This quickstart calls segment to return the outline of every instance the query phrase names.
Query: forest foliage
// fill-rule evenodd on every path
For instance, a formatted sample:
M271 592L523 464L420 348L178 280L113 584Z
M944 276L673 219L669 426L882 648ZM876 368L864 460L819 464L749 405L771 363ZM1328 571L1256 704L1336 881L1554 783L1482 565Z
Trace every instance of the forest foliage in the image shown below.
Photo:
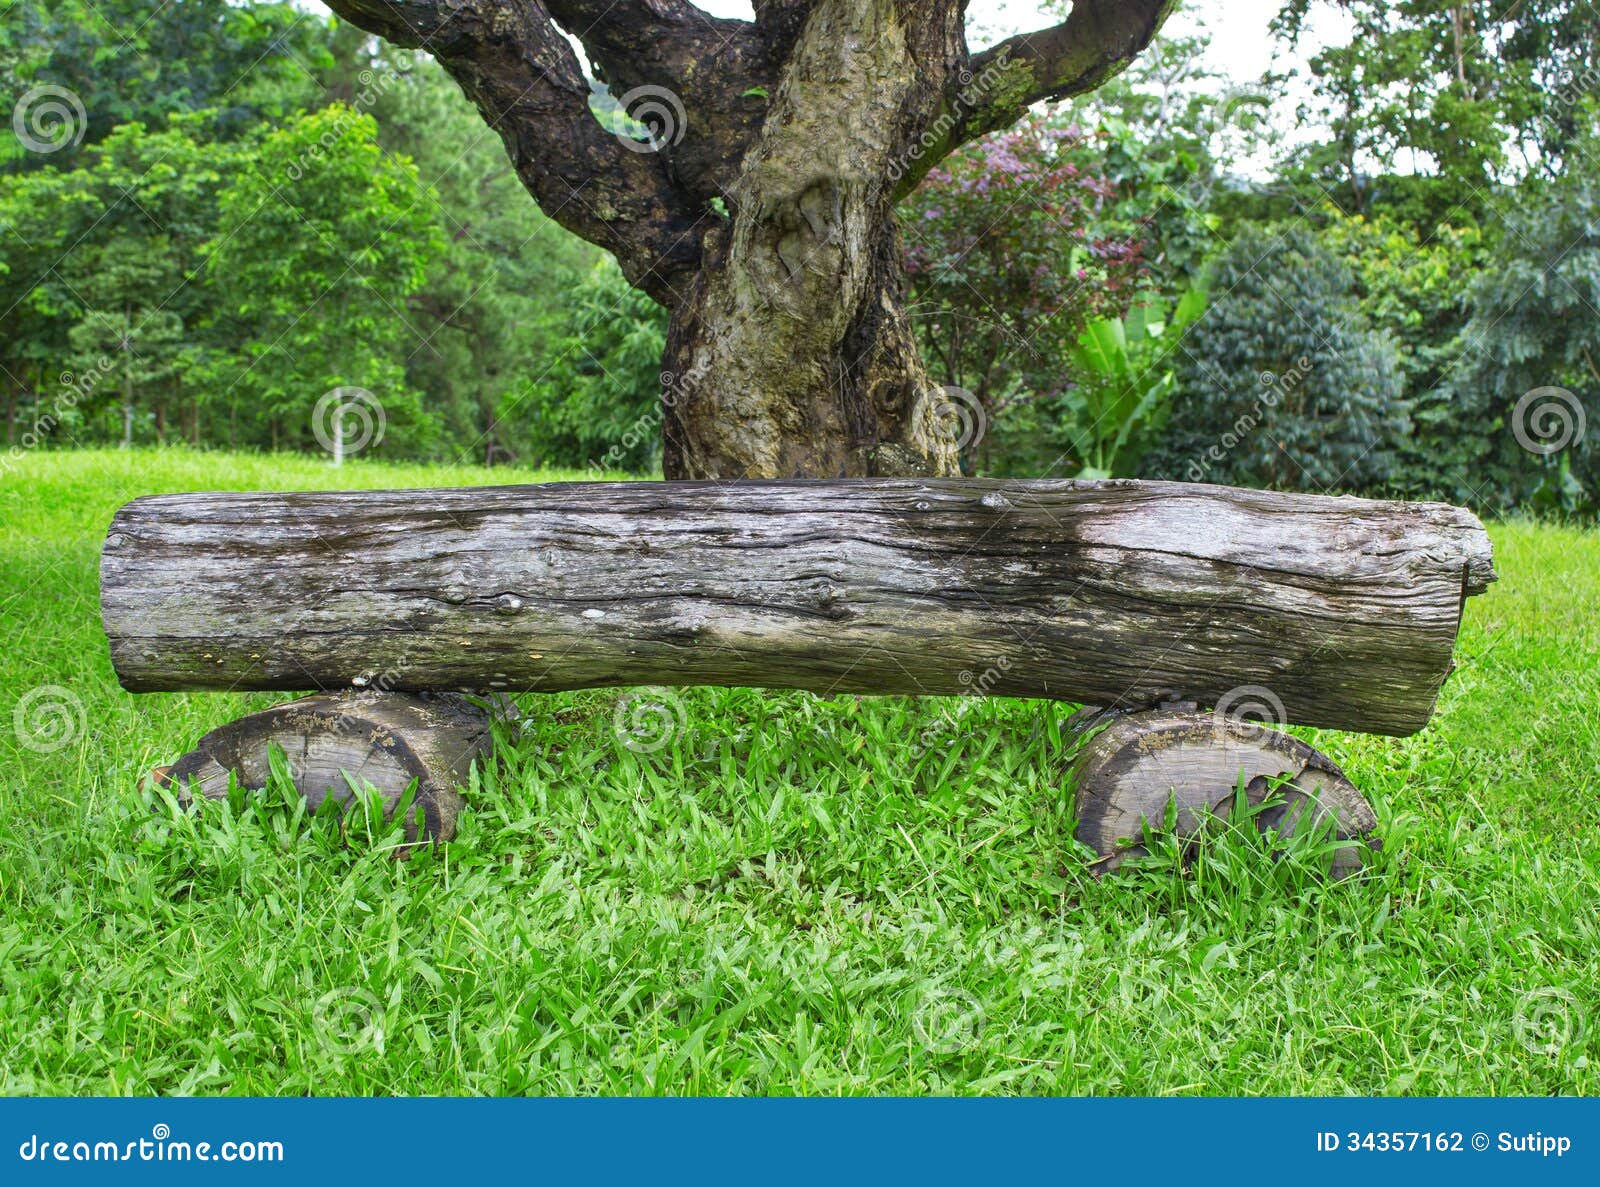
M1002 475L1142 475L1593 513L1600 490L1600 178L1594 162L1600 19L1582 0L1531 0L1523 5L1357 0L1342 5L1348 38L1314 48L1295 116L1300 135L1284 135L1291 91L1269 71L1248 85L1206 74L1201 38L1168 35L1108 86L967 147L930 173L899 208L913 311L931 375L982 415L962 461L972 472ZM12 136L0 137L0 359L8 446L19 449L110 441L315 451L328 444L318 411L329 392L370 392L384 419L370 445L386 456L650 472L658 463L665 312L627 286L614 262L545 218L520 186L496 137L433 61L285 3L195 0L154 10L132 0L18 0L0 28L0 65L15 103ZM1321 0L1287 0L1273 24L1282 48L1301 45Z

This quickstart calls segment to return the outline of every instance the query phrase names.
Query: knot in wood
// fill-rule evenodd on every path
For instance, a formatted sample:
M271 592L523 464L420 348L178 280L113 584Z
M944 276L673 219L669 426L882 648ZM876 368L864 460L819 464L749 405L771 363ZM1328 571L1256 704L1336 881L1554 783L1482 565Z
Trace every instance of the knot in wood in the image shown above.
M442 598L448 603L458 605L467 601L470 595L470 589L464 571L458 568L450 573L441 591Z

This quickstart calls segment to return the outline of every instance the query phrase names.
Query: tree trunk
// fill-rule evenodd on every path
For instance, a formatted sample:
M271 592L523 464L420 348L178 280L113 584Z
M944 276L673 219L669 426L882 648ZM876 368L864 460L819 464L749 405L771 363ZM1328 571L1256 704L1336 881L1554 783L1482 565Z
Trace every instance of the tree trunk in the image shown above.
M759 141L748 153L727 197L732 217L706 234L700 272L674 312L663 366L664 468L667 478L763 478L945 475L957 473L956 429L922 363L904 307L904 272L892 208L896 165L940 101L945 76L928 64L955 60L956 18L904 23L891 0L821 0L800 31Z
M891 218L883 218L860 249L869 257L865 276L849 280L860 289L854 294L835 283L826 291L757 289L713 247L694 297L673 317L663 366L664 470L666 478L767 478L950 475L957 473L956 426L922 363L904 308L898 237Z
M124 324L125 328L120 342L123 361L122 383L121 387L123 406L123 436L121 447L126 450L131 447L133 438L134 396L132 368L133 366L131 345L126 327L132 326L131 313L125 305L123 312Z
M755 0L751 21L713 17L686 0L329 0L339 15L402 46L428 50L503 137L519 177L553 220L615 255L628 281L673 312L662 369L664 468L669 479L954 475L967 414L930 382L911 334L892 208L937 162L967 142L1017 122L1032 103L1084 93L1106 82L1148 45L1177 0L1074 0L1063 21L970 54L965 33L966 0ZM592 87L568 37L581 41L595 76L628 115L651 130L646 140L595 118Z
M121 446L125 450L131 447L133 439L133 422L134 416L133 395L131 377L125 366L122 387L122 401L123 435Z
M1212 706L1247 695L1273 706L1273 717L1313 725L1406 735L1425 724L1450 663L1464 599L1493 579L1488 537L1470 512L1437 504L1399 504L1171 483L885 479L802 483L588 483L458 490L154 496L135 500L115 515L101 564L101 608L117 675L128 690L338 688L551 690L637 684L710 684L802 688L825 693L1002 694L1133 706L1181 697Z

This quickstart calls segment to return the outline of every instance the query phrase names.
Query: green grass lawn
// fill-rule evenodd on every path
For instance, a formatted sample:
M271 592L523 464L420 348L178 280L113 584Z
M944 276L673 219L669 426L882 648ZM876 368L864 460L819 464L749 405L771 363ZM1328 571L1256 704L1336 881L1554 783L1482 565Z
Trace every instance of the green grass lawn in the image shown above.
M392 831L303 821L279 797L186 817L140 787L144 773L189 748L205 730L275 699L259 695L122 693L111 671L96 606L98 549L114 508L155 491L502 483L508 472L138 450L28 456L0 484L0 1091L8 1093L1402 1093L1594 1093L1600 1082L1600 534L1519 523L1492 527L1501 582L1469 605L1456 672L1429 729L1407 740L1308 732L1371 796L1383 823L1384 853L1357 879L1325 885L1299 853L1278 861L1250 838L1223 839L1184 869L1167 859L1097 882L1073 839L1059 703L835 698L744 690L684 690L687 730L660 751L635 754L613 736L616 690L523 698L527 728L475 787L453 844L396 862Z

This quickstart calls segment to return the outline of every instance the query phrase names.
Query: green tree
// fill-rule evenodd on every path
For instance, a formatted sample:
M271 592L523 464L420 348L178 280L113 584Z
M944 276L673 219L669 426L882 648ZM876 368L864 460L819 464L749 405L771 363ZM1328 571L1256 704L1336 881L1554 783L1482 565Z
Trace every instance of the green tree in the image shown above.
M1408 199L1426 199L1433 218L1445 218L1458 205L1476 211L1494 183L1512 181L1534 171L1557 171L1595 112L1592 96L1600 58L1600 14L1585 0L1354 0L1288 0L1273 27L1289 45L1300 42L1313 8L1335 5L1351 26L1350 39L1314 53L1310 63L1315 97L1299 118L1328 126L1332 135L1306 147L1298 162L1315 179L1332 187L1346 205L1364 213L1373 203L1375 183L1370 175L1414 171L1434 179L1432 187L1397 186Z
M71 241L67 236L87 210L84 193L55 171L42 171L34 174L0 177L0 374L5 386L7 444L13 444L26 435L31 443L77 424L75 388L63 407L62 361L68 349L67 336L80 308L55 267Z
M176 116L164 130L152 131L137 123L117 128L73 167L0 176L0 218L10 230L0 241L5 303L0 319L0 358L10 382L9 422L21 402L58 407L66 387L73 393L65 408L52 412L52 433L81 431L110 397L103 372L78 368L71 383L58 380L70 360L99 357L89 343L119 341L137 352L142 337L151 350L172 348L174 327L192 327L208 306L204 283L196 283L205 245L216 231L218 195L236 148L213 141L213 123L205 113ZM178 369L163 364L140 372L137 386L147 409L162 426L168 408L175 408L181 381ZM128 322L124 334L110 328L120 319Z
M32 150L12 136L0 137L0 170L66 166L121 125L139 123L158 129L174 114L212 109L220 136L238 136L262 116L281 115L303 101L309 81L302 63L323 61L325 29L289 3L233 3L228 0L186 0L152 5L148 0L16 0L0 28L0 78L25 123L39 103L37 129L52 148L47 152ZM59 88L53 95L33 93L40 87Z
M1047 117L1031 117L1017 127L966 147L929 172L921 188L904 204L906 268L912 285L914 323L936 380L960 391L947 397L970 406L961 410L969 420L979 416L995 432L963 431L964 465L986 469L1008 462L994 456L1001 431L1035 425L1034 405L1051 399L1068 379L1076 337L1092 317L1120 316L1137 292L1145 265L1138 223L1114 228L1109 209L1117 188L1098 171L1106 137Z
M114 375L121 401L122 444L125 448L133 443L138 391L149 383L166 378L173 372L183 329L181 321L171 313L128 305L116 310L88 309L68 336L80 367L102 369ZM157 436L162 436L162 424L157 420Z
M421 181L416 197L430 205L443 232L444 248L429 268L425 282L409 297L405 315L424 332L425 343L407 356L408 383L429 394L428 405L458 456L491 464L515 457L533 442L527 424L539 411L534 401L519 401L546 366L557 365L573 320L588 320L588 298L581 279L605 253L565 231L528 201L496 138L488 133L455 82L425 54L388 47L344 24L337 38L340 66L325 76L330 93L345 96L374 115L381 147L413 158ZM587 455L561 459L578 466ZM344 44L352 33L360 44Z
M204 340L200 328L210 313L210 292L200 273L220 221L220 194L245 152L237 143L218 141L212 112L176 114L162 130L151 130L136 122L117 128L98 145L83 168L67 175L99 210L62 267L75 297L84 305L72 341L80 361L115 342L125 364L120 367L123 440L128 441L134 421L129 397L134 386L141 390L158 439L165 439L171 415L189 416L198 430L197 392L185 392L184 372L176 365L179 352Z
M145 392L146 386L171 376L183 332L182 319L160 304L177 286L179 275L164 236L116 238L77 255L73 269L77 283L72 290L85 304L68 337L79 372L113 374L120 399L121 441L124 447L132 445L141 392L161 438L165 426L162 406Z
M1562 180L1509 218L1509 226L1492 268L1486 269L1470 287L1471 318L1463 334L1460 361L1449 378L1454 400L1453 444L1466 461L1449 476L1473 503L1536 504L1571 510L1592 508L1600 491L1600 247L1600 185L1592 167Z
M242 349L215 369L213 398L227 402L233 417L244 403L265 414L272 446L307 444L329 428L312 421L322 395L342 386L373 392L389 425L404 426L417 446L431 435L435 423L405 378L407 356L425 341L425 333L407 322L406 300L424 284L428 268L443 246L434 211L410 159L381 151L374 118L339 104L297 118L260 138L251 159L221 195L222 229L208 256L212 281Z
M1276 92L1266 81L1242 82L1225 77L1204 65L1210 35L1170 36L1163 31L1127 70L1091 94L1068 102L1061 115L1103 135L1103 160L1098 170L1117 187L1113 213L1120 224L1139 226L1152 281L1168 299L1178 299L1191 288L1201 265L1213 251L1221 221L1216 211L1217 200L1250 185L1234 173L1243 161L1271 145L1278 134L1268 118Z
M1166 439L1146 457L1145 470L1151 476L1310 491L1372 490L1388 484L1396 447L1410 431L1393 343L1371 328L1356 301L1356 279L1348 267L1316 239L1306 225L1249 228L1215 261L1210 279L1211 305L1183 340L1176 398Z
M220 196L255 171L271 113L345 100L290 172L309 172L344 141L352 109L374 119L382 157L415 160L385 202L416 204L395 231L429 219L444 233L429 244L423 282L383 283L379 299L364 295L375 323L354 354L381 355L390 370L366 380L387 388L388 449L413 455L442 452L493 461L531 447L535 400L517 401L569 340L575 319L592 317L581 279L603 253L549 220L523 195L515 172L457 84L426 54L387 47L349 24L300 18L289 39L254 48L269 59L235 89L221 110L187 110L207 87L184 83L153 107L131 90L120 97L141 120L79 128L83 139L0 176L0 400L5 406L8 440L67 442L147 433L262 447L305 444L304 416L279 407L294 371L281 352L306 362L349 357L345 319L326 320L346 281L271 350L272 340L293 321L267 308L283 277L259 287L259 258L240 276L229 270L226 238L248 219L236 209L224 225ZM82 4L47 11L33 0L21 0L17 22L0 29L0 54L25 46L33 57L5 59L15 78L47 57L74 79L94 79L96 54L113 78L145 36L107 45L108 29ZM348 181L337 165L323 177L282 178L255 193L275 199L263 217L294 221L246 230L278 260L301 258L294 191ZM245 31L271 27L282 6L244 2L210 14ZM203 5L140 14L158 40L167 20L194 21ZM188 77L181 63L145 62L169 81ZM334 243L361 218L346 210L340 232L318 226ZM122 379L132 379L133 416L123 417ZM299 63L285 73L273 70L280 50ZM369 187L356 187L356 207L370 203ZM373 272L357 260L351 278ZM226 57L226 38L210 49Z
M515 418L518 436L540 463L579 466L592 470L644 472L659 465L663 397L670 399L679 387L676 376L663 376L659 370L666 329L666 314L629 284L613 260L601 259L578 282L566 334L554 342L552 360L535 379L508 395L500 418L509 427Z
M1398 443L1389 488L1407 496L1469 500L1476 498L1474 474L1481 461L1484 425L1463 420L1463 393L1457 389L1462 333L1469 318L1468 287L1462 279L1480 274L1491 262L1480 230L1440 223L1425 237L1405 221L1382 212L1370 218L1347 216L1331 206L1321 212L1325 220L1319 234L1322 243L1349 264L1356 282L1355 295L1365 318L1394 344L1413 431Z

